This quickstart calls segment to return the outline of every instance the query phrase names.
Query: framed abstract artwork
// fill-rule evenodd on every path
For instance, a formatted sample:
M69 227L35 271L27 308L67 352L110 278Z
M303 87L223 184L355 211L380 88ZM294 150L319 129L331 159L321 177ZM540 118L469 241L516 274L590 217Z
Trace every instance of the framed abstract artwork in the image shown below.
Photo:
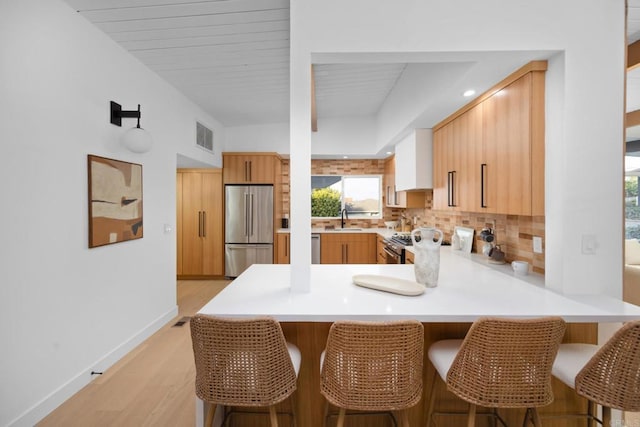
M143 238L143 203L142 180L142 165L92 155L88 155L89 222L89 248L107 245L135 239Z

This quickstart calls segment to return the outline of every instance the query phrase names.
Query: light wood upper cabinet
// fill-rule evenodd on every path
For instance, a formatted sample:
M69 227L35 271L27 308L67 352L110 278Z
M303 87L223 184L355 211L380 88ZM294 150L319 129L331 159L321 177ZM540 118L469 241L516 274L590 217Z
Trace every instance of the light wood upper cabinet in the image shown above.
M276 244L276 264L290 264L290 233L277 233Z
M339 232L335 233L325 233L321 234L321 264L375 264L377 260L376 251L376 234L370 233L346 233Z
M454 139L452 149L456 162L456 172L454 177L455 191L454 197L455 201L455 211L472 211L479 206L481 189L481 174L483 169L481 165L482 153L482 133L483 105L479 104L459 117L453 124Z
M533 72L525 75L484 102L483 127L483 143L484 185L484 198L482 212L501 213L520 215L544 215L544 76L542 72Z
M452 123L446 124L433 134L433 163L434 161L433 170L433 209L440 210L450 209L451 205L450 200L449 183L450 185L449 174L450 169L449 160L453 157L448 153L451 147L450 136Z
M544 215L544 69L522 73L481 101L437 125L434 129L434 193L433 208L437 210L453 210L530 216L535 215Z
M431 189L433 186L433 154L432 129L414 129L412 132L395 146L395 160L401 167L395 168L395 181L396 191L406 191L424 189Z
M181 276L220 276L224 274L223 235L223 214L222 175L221 170L204 170L180 169L177 175L177 274Z
M274 153L223 153L224 184L275 184L278 178L276 175L276 167L280 162L280 157Z

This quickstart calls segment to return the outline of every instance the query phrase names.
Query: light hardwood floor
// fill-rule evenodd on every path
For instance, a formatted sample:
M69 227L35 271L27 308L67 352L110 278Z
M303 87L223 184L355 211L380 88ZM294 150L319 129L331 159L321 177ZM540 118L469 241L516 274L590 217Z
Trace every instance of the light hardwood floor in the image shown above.
M207 302L225 287L228 281L177 281L178 317L153 335L42 420L37 426L92 426L193 426L195 422L195 411L194 388L195 370L188 322L181 327L173 327L174 323L183 317L193 315Z

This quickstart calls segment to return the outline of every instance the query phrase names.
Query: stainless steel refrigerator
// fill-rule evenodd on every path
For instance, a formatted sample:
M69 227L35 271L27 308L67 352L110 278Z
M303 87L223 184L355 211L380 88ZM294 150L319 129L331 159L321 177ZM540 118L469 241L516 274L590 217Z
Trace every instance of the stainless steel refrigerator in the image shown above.
M251 265L255 263L262 264L273 264L273 185L225 185L225 277L236 277Z

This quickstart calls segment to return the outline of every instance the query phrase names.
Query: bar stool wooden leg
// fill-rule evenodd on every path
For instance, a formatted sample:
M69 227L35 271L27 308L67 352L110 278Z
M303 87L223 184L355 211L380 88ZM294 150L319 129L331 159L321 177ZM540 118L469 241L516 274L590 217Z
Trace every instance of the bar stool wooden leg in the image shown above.
M436 386L436 382L439 377L439 373L435 372L431 383L429 400L426 417L427 417L426 423L426 427L431 427L433 413L434 411L436 397L435 392Z
M468 424L467 422L468 427L475 427L475 423L476 411L477 408L475 404L470 404L469 406L468 419Z
M207 403L208 408L207 409L207 416L205 422L205 426L207 427L211 427L213 423L214 418L216 409L216 405L215 404Z
M338 418L337 425L336 427L343 427L346 413L346 409L342 408L339 409L339 414Z
M541 421L538 413L537 408L531 408L532 421L535 427L541 427Z
M603 420L602 418L603 423L603 427L612 427L611 420L611 408L609 407L603 406L602 408L602 412Z
M596 427L596 422L595 418L597 414L596 412L597 408L596 404L593 401L589 400L587 402L587 407L588 421L587 423L588 427Z
M271 423L271 427L278 427L278 425L276 409L275 405L271 405L270 407L269 405L269 410Z
M326 399L325 401L324 412L323 423L323 427L326 427L327 425L327 421L329 413L329 403Z

